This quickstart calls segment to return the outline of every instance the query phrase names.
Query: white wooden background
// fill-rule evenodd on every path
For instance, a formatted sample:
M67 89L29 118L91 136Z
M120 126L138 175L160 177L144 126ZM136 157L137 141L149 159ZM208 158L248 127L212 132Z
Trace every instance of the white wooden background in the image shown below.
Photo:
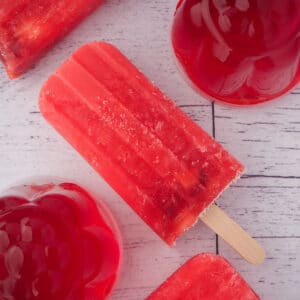
M124 260L120 279L112 296L113 300L121 299L138 300L145 297L186 260L194 254L207 251L218 252L229 260L251 285L263 299L277 300L300 300L300 89L296 90L279 101L251 108L235 108L211 103L201 98L184 82L179 74L172 58L169 37L171 21L176 0L111 0L102 5L97 11L48 53L35 67L19 80L9 81L2 68L0 78L0 189L29 176L46 175L66 177L80 182L89 189L96 189L117 217L124 240ZM220 239L217 244L215 234L200 223L179 239L176 248L169 248L135 215L123 201L91 168L43 119L38 110L38 93L43 82L59 64L79 46L91 40L104 40L115 44L149 77L197 122L211 134L215 133L216 138L247 166L247 173L221 196L219 203L233 217L253 234L266 248L267 256L265 263L260 266L252 266L243 260Z

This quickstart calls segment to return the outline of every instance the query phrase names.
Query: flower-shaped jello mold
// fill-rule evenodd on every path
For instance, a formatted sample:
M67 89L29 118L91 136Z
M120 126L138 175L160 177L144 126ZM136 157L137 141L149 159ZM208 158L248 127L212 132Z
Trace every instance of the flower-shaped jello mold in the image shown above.
M105 299L110 292L117 276L120 260L120 250L115 232L108 225L97 205L88 193L77 185L70 183L62 183L58 184L30 185L9 189L4 195L0 196L0 299L7 300L51 300L76 300Z
M300 6L298 0L288 0L284 1L278 0L269 1L251 0L185 0L181 0L178 4L174 19L172 34L172 42L175 53L185 72L197 88L208 97L230 103L239 104L254 104L274 99L289 91L300 81Z

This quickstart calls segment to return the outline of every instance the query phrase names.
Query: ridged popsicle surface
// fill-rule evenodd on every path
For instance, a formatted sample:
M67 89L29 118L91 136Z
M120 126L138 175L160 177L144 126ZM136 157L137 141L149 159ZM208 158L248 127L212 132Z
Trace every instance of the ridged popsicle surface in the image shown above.
M176 238L196 222L199 216L219 195L232 181L239 177L243 170L243 166L188 117L130 62L120 51L110 44L94 42L81 47L49 78L42 89L40 96L40 107L43 115L56 129L103 177L159 236L169 244L173 244Z
M173 274L156 290L145 300L162 300L166 299L171 300L256 300L260 299L247 283L233 267L222 257L208 253L207 253L194 256L182 266Z
M4 64L10 78L14 78L19 76L29 68L46 49L76 26L80 21L94 10L104 0L72 0L74 1L65 0L1 0L0 9L0 59Z

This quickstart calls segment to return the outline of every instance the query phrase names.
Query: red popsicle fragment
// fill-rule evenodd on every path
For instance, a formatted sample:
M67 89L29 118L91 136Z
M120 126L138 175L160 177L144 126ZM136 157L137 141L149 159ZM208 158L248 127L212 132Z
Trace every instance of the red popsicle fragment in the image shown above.
M176 56L188 77L199 90L210 98L240 105L261 103L278 97L292 89L300 80L300 4L298 0L274 0L270 1L252 0L221 1L205 0L181 0L178 4L174 19L172 34L172 42Z
M120 251L115 234L106 223L106 219L99 212L97 205L86 191L74 184L68 183L63 183L58 185L24 186L12 189L0 198L0 299L29 300L76 300L105 299L110 292L116 279L120 257Z
M201 212L210 205L229 184L241 174L243 166L181 111L156 87L123 55L114 46L104 43L92 43L82 47L71 56L43 86L40 96L40 108L43 115L107 181L157 234L169 244L173 244L176 238L196 222Z
M221 257L213 254L201 254L194 257L188 261L172 275L155 291L145 300L148 300L223 300L258 300L260 299L247 283L227 261Z
M103 0L75 0L71 1L67 0L1 0L0 9L0 58L3 62L10 78L14 78L25 72L46 49L57 40L66 34L72 29L85 17L95 9Z

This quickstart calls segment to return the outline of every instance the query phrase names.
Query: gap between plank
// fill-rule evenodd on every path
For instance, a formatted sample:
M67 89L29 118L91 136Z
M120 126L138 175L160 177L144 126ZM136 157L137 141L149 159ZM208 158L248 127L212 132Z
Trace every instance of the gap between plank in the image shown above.
M215 118L215 102L213 101L211 105L212 111L212 134L215 140L216 137L216 133ZM218 256L219 252L219 237L216 233L216 253Z

